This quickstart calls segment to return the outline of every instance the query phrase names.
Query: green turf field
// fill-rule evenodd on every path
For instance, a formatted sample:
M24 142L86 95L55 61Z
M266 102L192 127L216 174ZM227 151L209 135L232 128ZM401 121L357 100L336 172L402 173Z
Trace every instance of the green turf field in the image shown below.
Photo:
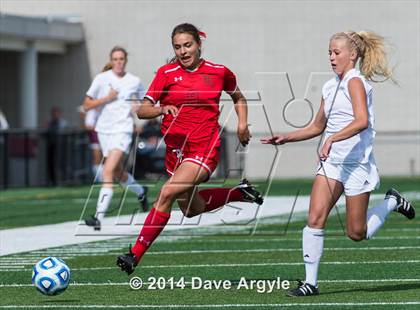
M289 223L289 215L266 218L256 225L239 226L233 230L218 226L170 232L163 235L145 256L135 273L129 277L115 267L115 255L125 252L129 243L134 241L134 237L41 250L0 257L0 308L39 309L84 308L107 309L113 308L188 309L273 309L281 307L305 309L337 308L382 309L420 309L420 219L408 221L398 214L393 214L374 240L355 243L345 237L342 223L345 219L344 209L339 207L340 217L333 216L329 219L323 259L319 276L321 296L300 299L286 298L284 290L275 288L271 293L264 292L263 280L289 280L292 286L296 285L295 280L303 278L304 270L301 260L301 229L305 224L305 214L294 214ZM1 229L55 223L78 219L89 194L95 197L97 188L72 188L11 190L0 193ZM63 295L52 297L42 296L31 284L31 267L37 260L50 255L58 256L66 260L72 271L71 285ZM294 195L298 190L302 195L310 193L311 180L290 180L286 181L273 181L267 195ZM378 192L383 192L392 185L403 191L418 191L420 178L383 178L381 187ZM193 276L204 280L229 280L232 289L194 289L191 282ZM133 276L141 277L145 283L140 290L130 289L129 282ZM150 277L161 278L159 284L163 289L149 289ZM260 286L254 288L236 287L245 280L249 287L254 279ZM185 288L181 289L176 284L179 279L184 279ZM266 192L267 182L258 182L259 187ZM151 197L156 195L158 186L151 186ZM88 209L94 209L95 201L94 197L88 204ZM129 213L134 211L126 207L122 213ZM116 195L122 197L123 193L119 188ZM221 182L227 186L236 181ZM128 197L129 202L135 202L135 197ZM415 205L420 206L420 201L414 201Z
M95 213L96 201L99 190L99 185L94 186L55 188L14 189L0 192L0 229L48 224L79 220L84 209L85 204L87 201L87 207L83 218ZM292 179L290 180L275 180L271 183L267 181L253 181L265 195L296 195L299 191L299 195L309 195L311 190L312 183L313 179ZM381 180L381 185L377 192L380 193L385 193L388 188L392 186L396 187L400 191L419 191L420 187L420 177L409 178L389 177L383 177ZM133 193L128 192L126 198L130 202L120 209L120 214L132 214L137 208L136 198ZM111 211L110 215L117 215L119 203L124 194L121 187L117 186L114 195L112 204L110 208L116 211ZM155 183L145 182L150 188L150 200L154 199L163 181ZM218 187L223 186L233 186L237 184L238 180L212 180L211 184Z
M344 238L342 227L335 216L329 219L324 255L319 277L321 296L299 299L286 297L283 290L275 290L270 293L258 293L256 289L250 290L234 288L242 276L249 280L274 279L278 277L292 281L302 277L304 269L301 263L300 236L304 221L297 221L290 224L285 234L285 225L280 217L262 221L255 235L244 233L231 236L196 236L199 232L195 228L190 236L163 236L151 249L133 275L140 277L147 283L149 277L162 277L169 281L172 277L178 281L182 276L187 283L184 289L179 288L171 289L169 282L163 290L148 290L146 285L140 290L131 289L128 283L130 277L118 270L115 264L115 256L125 250L128 242L132 240L127 238L30 252L0 258L1 298L0 307L30 305L34 308L125 308L145 307L153 309L152 305L159 308L204 309L273 309L283 305L298 309L330 308L389 309L418 309L420 305L420 220L405 221L399 214L392 214L385 226L374 240L356 243ZM32 262L49 255L64 257L72 270L71 284L64 294L53 297L42 296L30 283ZM189 283L192 277L213 280L230 280L233 284L233 290L194 290Z
M286 297L283 289L275 289L270 293L261 293L256 289L236 288L242 277L250 284L252 280L289 280L294 287L296 279L302 279L304 272L301 256L301 229L305 225L304 214L295 214L289 224L287 216L278 216L261 220L256 229L240 227L224 235L222 227L210 227L164 233L144 257L140 265L130 277L118 270L115 264L116 255L126 252L128 243L134 241L134 237L41 250L0 257L0 308L39 309L85 308L107 309L277 309L282 307L298 309L420 309L420 219L407 221L401 215L393 213L383 228L373 240L356 243L346 238L339 218L333 215L328 222L324 254L319 275L321 296L299 299ZM80 195L88 193L89 188L47 189L16 190L1 193L2 227L13 227L47 223L79 218L81 205ZM51 255L64 258L72 270L71 284L64 294L53 297L42 296L31 284L31 267L37 260ZM206 280L229 280L233 287L228 290L217 290L193 289L190 282L193 276ZM301 189L304 193L310 189L310 182L288 181L275 182L272 187L272 194L284 193L286 186L291 191ZM418 179L404 179L397 184L402 191L418 191ZM133 276L141 277L145 283L140 290L130 289L129 282ZM148 289L150 277L162 278L160 284L166 284L163 289ZM183 277L185 281L185 288L171 288L171 279L177 281ZM345 220L344 210L340 206L341 220ZM383 181L381 191L386 190L388 183ZM24 217L29 223L19 223ZM420 206L420 201L413 201L415 205ZM48 219L46 214L53 214ZM396 183L395 179L387 181Z

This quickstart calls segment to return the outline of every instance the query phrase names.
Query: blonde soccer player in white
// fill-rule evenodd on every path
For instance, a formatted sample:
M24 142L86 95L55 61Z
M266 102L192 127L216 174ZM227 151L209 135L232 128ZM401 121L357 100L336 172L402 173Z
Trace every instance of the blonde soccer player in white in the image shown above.
M370 193L379 186L379 177L373 153L374 132L373 90L369 82L391 78L392 73L387 64L383 38L372 32L359 32L349 31L334 34L330 40L329 49L331 67L336 76L323 85L321 106L313 122L306 127L289 133L260 139L263 144L281 144L311 139L324 133L323 144L319 152L320 161L312 188L307 226L303 229L302 244L306 275L306 280L296 288L288 291L287 296L307 296L319 294L317 283L318 269L323 250L324 230L328 214L344 191L346 202L346 227L348 237L355 241L370 239L383 224L391 211L396 211L411 219L416 215L411 204L394 189L389 189L383 201L376 206L368 209ZM359 61L359 70L354 68Z
M124 48L117 46L110 51L110 61L112 69L101 73L96 76L87 92L83 105L85 110L95 109L99 109L99 115L96 123L95 130L98 134L99 141L103 156L105 157L102 174L103 184L98 197L96 213L93 217L85 220L86 225L94 227L95 230L100 230L102 221L111 202L113 194L113 181L118 180L122 186L134 192L138 197L140 205L145 212L148 208L147 195L147 187L142 186L135 181L132 175L123 170L123 163L124 155L129 153L132 138L134 122L131 113L131 103L129 100L134 96L141 100L144 97L145 91L144 87L138 77L130 73L125 71L127 60L127 52Z

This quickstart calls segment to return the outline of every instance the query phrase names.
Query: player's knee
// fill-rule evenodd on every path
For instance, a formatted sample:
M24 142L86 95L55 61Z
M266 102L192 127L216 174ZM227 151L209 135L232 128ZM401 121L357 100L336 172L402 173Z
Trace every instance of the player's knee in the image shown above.
M105 180L109 180L110 178L112 181L113 175L113 170L107 167L104 167L102 171L102 175Z
M351 229L347 231L347 236L354 241L361 241L365 239L366 237L366 231L365 231L361 229Z
M174 189L170 186L166 186L165 184L161 190L159 197L160 204L161 203L165 203L171 201L173 201L176 197L176 193Z
M325 226L325 217L319 214L310 214L309 218L308 219L308 226L314 228L321 228Z

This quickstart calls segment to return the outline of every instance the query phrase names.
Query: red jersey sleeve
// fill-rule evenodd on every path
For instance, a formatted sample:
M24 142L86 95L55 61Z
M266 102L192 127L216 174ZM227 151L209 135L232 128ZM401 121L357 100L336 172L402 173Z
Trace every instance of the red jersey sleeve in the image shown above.
M226 67L225 68L224 79L223 90L227 92L227 93L231 95L236 91L237 87L236 77L234 73Z
M166 85L166 80L167 80L165 72L164 74L164 69L162 66L157 72L145 96L145 98L149 99L151 101L155 104L160 100Z

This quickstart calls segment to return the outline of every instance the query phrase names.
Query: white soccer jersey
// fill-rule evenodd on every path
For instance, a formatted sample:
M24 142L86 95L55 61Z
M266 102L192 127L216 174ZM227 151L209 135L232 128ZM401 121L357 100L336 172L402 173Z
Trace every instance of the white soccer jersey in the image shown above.
M119 77L114 74L112 70L108 70L108 71L98 74L93 81L86 95L94 99L105 97L109 92L111 87L118 92L118 97L112 101L107 103L101 107L95 129L98 133L120 133L122 132L133 133L133 119L131 115L131 103L133 102L129 100L134 98L143 99L145 93L145 89L139 78L127 72L123 77Z
M322 89L322 94L324 101L324 112L327 119L327 124L325 132L325 139L337 132L341 130L348 125L354 120L354 115L350 96L348 88L348 82L355 77L360 78L363 83L366 93L368 116L368 128L350 138L333 143L327 161L333 163L366 163L370 160L374 160L372 152L373 148L373 141L375 136L374 125L374 119L372 97L372 88L363 75L357 69L351 69L345 75L341 82L337 76L331 79L325 83ZM338 86L339 86L334 102L332 102Z

